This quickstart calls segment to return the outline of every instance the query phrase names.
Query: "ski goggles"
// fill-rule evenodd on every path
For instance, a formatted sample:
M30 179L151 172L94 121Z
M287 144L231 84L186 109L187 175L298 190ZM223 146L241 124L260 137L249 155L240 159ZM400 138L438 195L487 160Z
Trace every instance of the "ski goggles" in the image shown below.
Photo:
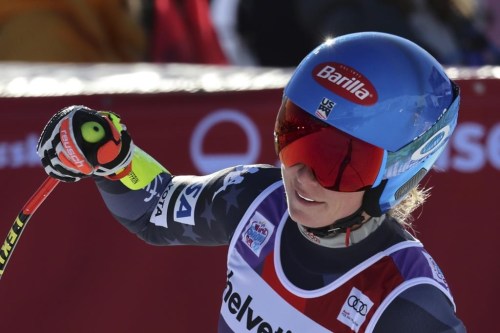
M305 164L312 170L317 180L324 188L341 192L353 192L365 190L371 187L377 179L384 157L384 150L380 148L360 140L314 117L287 99L282 104L276 120L274 133L275 141L275 149L282 163L287 167L299 164Z

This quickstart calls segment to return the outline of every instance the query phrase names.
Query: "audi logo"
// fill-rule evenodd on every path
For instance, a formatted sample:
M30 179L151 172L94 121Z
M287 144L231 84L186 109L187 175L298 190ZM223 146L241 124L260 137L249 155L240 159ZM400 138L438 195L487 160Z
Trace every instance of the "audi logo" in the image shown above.
M363 316L366 316L368 311L368 305L360 300L359 298L354 295L352 295L348 298L347 302L348 306L349 306L355 310L358 313Z

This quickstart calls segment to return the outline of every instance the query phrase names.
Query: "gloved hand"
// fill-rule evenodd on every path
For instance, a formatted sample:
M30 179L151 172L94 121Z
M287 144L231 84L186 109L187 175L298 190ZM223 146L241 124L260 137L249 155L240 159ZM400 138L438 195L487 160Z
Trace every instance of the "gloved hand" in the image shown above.
M106 177L112 179L118 179L127 174L130 169L134 146L125 126L120 123L120 117L112 112L96 111L82 105L75 105L64 108L53 116L42 131L37 147L37 151L47 174L53 177L66 182L76 182L82 178L94 175Z

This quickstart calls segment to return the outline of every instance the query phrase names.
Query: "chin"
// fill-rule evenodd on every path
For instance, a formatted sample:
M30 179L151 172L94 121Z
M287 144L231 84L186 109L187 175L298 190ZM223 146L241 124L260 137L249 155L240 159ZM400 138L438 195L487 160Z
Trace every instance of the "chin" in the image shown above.
M307 216L309 215L305 214L301 211L294 210L289 208L289 214L292 220L297 223L303 226L311 228L319 228L323 226L320 221L318 221L317 217ZM325 225L331 224L329 223L325 223Z

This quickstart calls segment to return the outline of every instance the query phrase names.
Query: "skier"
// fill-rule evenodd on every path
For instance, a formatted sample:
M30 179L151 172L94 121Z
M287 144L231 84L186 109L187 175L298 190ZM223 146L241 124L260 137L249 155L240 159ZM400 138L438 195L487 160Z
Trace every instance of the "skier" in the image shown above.
M452 294L438 265L411 232L411 211L424 202L428 191L417 186L444 149L456 125L460 98L458 86L448 78L441 65L421 47L403 38L384 33L362 32L343 36L324 42L302 60L285 88L275 127L275 146L282 168L266 165L240 165L202 176L173 175L152 157L135 145L118 115L77 105L67 107L54 115L41 134L37 150L49 176L68 182L75 182L86 177L93 177L110 212L125 227L148 243L159 245L228 245L227 285L222 294L218 332L377 332L465 332L465 327L456 314ZM171 143L165 142L165 155L175 151ZM154 188L158 194L153 201L147 188Z

